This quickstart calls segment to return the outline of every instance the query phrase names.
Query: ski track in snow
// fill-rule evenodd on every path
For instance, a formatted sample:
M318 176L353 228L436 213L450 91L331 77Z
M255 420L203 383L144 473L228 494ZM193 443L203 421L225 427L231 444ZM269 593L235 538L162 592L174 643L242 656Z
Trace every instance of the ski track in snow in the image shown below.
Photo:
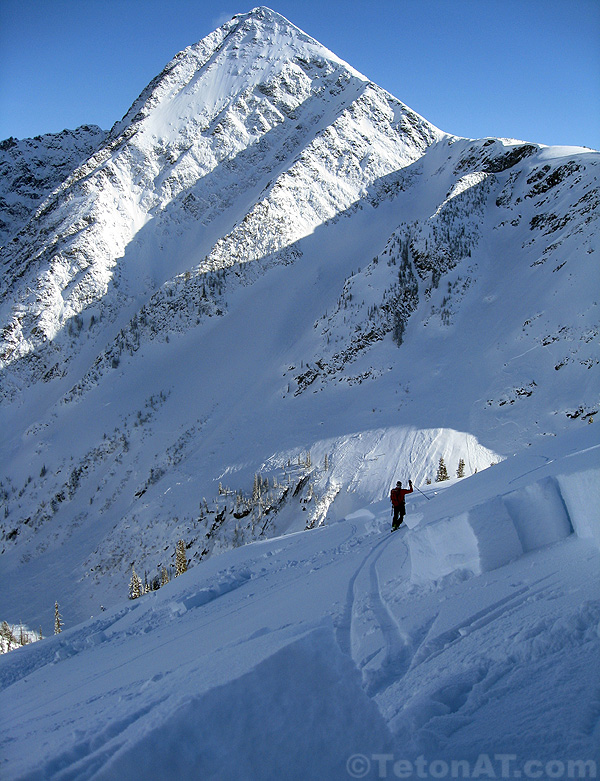
M397 537L392 536L376 542L360 564L350 579L348 586L348 593L343 617L337 629L337 638L341 649L352 656L358 668L362 670L363 680L367 693L372 695L384 688L387 681L401 674L406 665L407 643L408 639L402 632L381 593L377 565L380 558L390 547L397 548L401 540L398 533L394 533ZM361 655L360 642L366 626L375 648L365 657ZM408 550L403 543L404 557L397 568L401 571L408 558Z
M377 694L393 681L401 677L407 667L408 660L409 638L402 632L381 593L380 584L377 568L377 562L392 543L389 539L373 557L369 567L369 574L368 605L378 624L380 634L384 642L383 651L383 658L378 667L371 671L363 670L366 691L371 696ZM404 559L398 566L401 571L408 557L408 548L404 545L405 552Z

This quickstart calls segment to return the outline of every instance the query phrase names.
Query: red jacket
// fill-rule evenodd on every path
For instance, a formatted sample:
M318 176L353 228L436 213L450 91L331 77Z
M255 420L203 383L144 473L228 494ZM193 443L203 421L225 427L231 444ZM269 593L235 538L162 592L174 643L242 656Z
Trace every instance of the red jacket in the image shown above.
M410 489L403 489L396 487L391 490L390 497L393 507L403 506L405 503L405 496L408 494L413 492L412 484L410 484Z

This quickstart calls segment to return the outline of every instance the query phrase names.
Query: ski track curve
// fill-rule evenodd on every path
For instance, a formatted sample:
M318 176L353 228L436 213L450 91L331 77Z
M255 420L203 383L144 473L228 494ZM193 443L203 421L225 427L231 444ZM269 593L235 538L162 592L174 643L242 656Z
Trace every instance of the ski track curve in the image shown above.
M377 563L388 545L382 547L372 559L369 568L369 576L370 586L368 594L368 605L377 622L383 643L383 659L379 666L371 670L363 669L363 675L366 692L371 696L376 695L405 673L410 663L410 637L402 631L381 592ZM402 569L408 557L408 549L404 541L405 555L400 567Z
M382 594L378 563L390 545L397 545L400 541L404 550L404 557L397 566L400 572L408 561L408 548L403 540L396 535L376 542L363 558L349 580L345 606L336 628L336 637L341 650L352 658L362 674L364 691L372 698L392 684L408 670L412 658L410 637L402 630ZM368 648L354 648L353 638L363 635L365 628L357 629L361 624L366 625L370 640Z

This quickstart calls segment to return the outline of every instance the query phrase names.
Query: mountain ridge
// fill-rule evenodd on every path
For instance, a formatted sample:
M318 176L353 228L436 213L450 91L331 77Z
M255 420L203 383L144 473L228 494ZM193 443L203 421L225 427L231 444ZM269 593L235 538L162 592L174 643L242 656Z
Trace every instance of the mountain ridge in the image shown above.
M151 572L165 563L176 540L184 537L193 562L250 539L321 525L382 497L399 474L422 482L434 479L440 456L454 472L464 456L469 474L593 417L598 408L597 301L593 265L597 244L599 154L502 139L462 139L442 132L275 13L261 8L239 16L172 59L87 159L47 196L33 218L0 253L5 270L0 298L4 513L0 542L7 580L22 582L58 565L62 545L73 550L73 563L58 581L74 614L84 616L89 600L118 601L134 560ZM255 474L269 478L270 490L253 497ZM40 597L30 594L36 619L41 613Z
M0 142L0 206L3 215L0 227L0 247L21 230L34 213L39 204L104 140L106 133L96 126L84 125L76 129L20 140L12 137Z
M132 135L132 143L139 144L133 150L134 159L130 162L117 152L119 148L127 138L112 133L105 148L96 154L79 172L75 172L57 193L56 198L65 199L70 202L66 225L62 228L51 215L49 225L44 228L41 244L44 249L48 246L47 234L56 232L56 236L51 247L53 253L52 262L58 272L52 274L58 285L51 278L45 291L38 292L37 299L43 299L33 307L29 306L29 310L37 308L39 312L36 325L23 329L18 317L13 317L13 328L16 333L16 339L4 339L3 359L10 361L13 354L23 356L40 346L40 342L49 339L55 343L54 337L60 325L64 325L69 316L76 317L82 305L87 307L91 303L90 298L104 297L111 277L111 270L114 266L114 258L122 254L129 241L128 236L139 231L154 214L160 214L182 188L177 181L189 175L189 168L185 166L188 160L194 153L188 145L187 135L196 133L200 120L194 115L191 129L184 123L184 147L180 153L175 152L175 159L170 162L176 169L168 179L163 172L167 147L170 155L176 145L170 137L168 130L163 133L162 118L157 120L164 139L157 144L152 139L156 138L155 131L150 127L145 132L147 139L142 138L144 113L138 119L139 109L134 107L135 114L133 123L129 125ZM195 153L196 160L192 161L192 169L199 169L195 176L209 172L218 160L228 158L239 145L233 138L233 146L230 150L231 143L227 142L225 150L219 151L222 143L218 137L215 143L209 138L207 151L200 149ZM284 72L283 90L278 94L275 107L266 96L267 111L275 110L274 126L280 125L283 116L276 106L285 108L290 99L293 105L303 98L292 94L296 85L288 83ZM176 57L163 73L169 75L178 68L184 68L186 74L174 83L178 93L182 90L181 83L190 78L188 71L196 74L196 61L188 62L194 47L189 47L180 59ZM150 111L160 109L160 98L155 96L159 88L170 89L167 77L162 75L155 80L157 86L151 87L149 98L145 97L145 90L140 100L144 106L150 99ZM68 286L76 293L80 292L81 303L71 294L64 305L50 287L61 289L69 279ZM255 23L265 15L252 12L234 27L230 35L243 28L245 23ZM57 208L57 200L47 204L38 221L53 213ZM226 114L210 132L211 136L224 134L222 122L228 119ZM217 192L217 207L221 213L228 202L229 198ZM194 197L192 192L186 205L193 215L200 207L194 203ZM20 266L18 274L23 275L22 261L19 261L20 254L18 248L11 248L11 255L16 257ZM154 169L159 175L157 192L152 182L152 176L145 173ZM95 191L90 193L91 198L85 193L90 184L90 176L94 177L97 183ZM135 158L149 152L150 156L141 169ZM246 110L244 94L245 90L241 88L237 99L242 105L237 109ZM73 200L78 203L79 219L73 226ZM90 239L87 244L93 241L97 246L92 252L82 241L89 233ZM29 258L38 254L31 251L31 242L25 241L24 247ZM64 253L54 251L56 247L67 243L67 258L63 257ZM148 189L148 195L143 195L144 191L134 180L142 175L141 184ZM256 66L257 57L253 54L244 58ZM45 362L47 372L53 368L51 362L57 359L53 357ZM267 15L267 21L284 20L277 15ZM176 167L182 156L186 158L180 168L184 168L180 174ZM73 274L81 278L80 284L73 284ZM117 155L111 163L110 154L116 147ZM358 97L358 93L349 96L349 100L354 103ZM201 71L210 58L202 57ZM103 220L108 224L104 227L98 218L99 213L103 215ZM345 82L349 80L348 71L344 64ZM335 87L341 93L350 85ZM233 101L228 91L225 98L229 104ZM55 314L52 313L51 298L55 300ZM237 115L229 119L230 127L232 123L237 122ZM103 253L107 259L99 263L99 258ZM210 44L209 49L213 48L212 36L208 36ZM329 67L331 79L337 75ZM124 196L130 204L124 209ZM144 201L143 205L136 203L140 196ZM360 91L368 87L361 81ZM334 201L332 213L339 207ZM84 182L77 190L73 190L80 182ZM106 228L110 228L110 236L117 238L109 238ZM308 39L312 49L313 45L312 39ZM89 170L90 166L94 167L95 173ZM74 226L76 230L75 236L72 240ZM219 104L218 109L219 116L222 108ZM22 301L26 297L21 293L20 297ZM315 133L310 130L308 138ZM28 286L32 288L32 282L28 281ZM302 131L299 139L302 145ZM187 269L184 264L180 271ZM170 98L168 108L172 107ZM119 208L115 214L116 203ZM340 63L336 60L336 68ZM24 339L19 335L23 332ZM203 46L203 42L196 46ZM115 230L120 226L122 230ZM209 103L213 100L209 97ZM200 153L202 158L198 160ZM100 164L96 165L98 159Z

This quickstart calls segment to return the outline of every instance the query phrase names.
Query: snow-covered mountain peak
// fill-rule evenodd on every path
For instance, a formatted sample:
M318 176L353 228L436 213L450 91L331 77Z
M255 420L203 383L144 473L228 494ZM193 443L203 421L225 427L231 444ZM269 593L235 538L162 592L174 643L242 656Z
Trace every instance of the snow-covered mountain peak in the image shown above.
M0 142L0 246L5 245L8 240L24 227L42 201L100 146L107 133L94 125L85 125L73 130L64 130L59 133L46 134L30 139L20 140L12 137Z
M115 137L132 122L137 122L153 113L157 114L154 132L168 137L173 128L178 128L183 120L199 115L198 127L213 118L228 105L236 95L264 83L268 83L286 66L293 61L299 67L318 60L322 69L326 62L334 63L365 83L367 79L330 51L279 14L265 7L258 7L247 13L237 15L206 37L177 54L161 73L140 96L121 122L113 128L111 135ZM155 110L164 104L166 116Z
M342 65L362 80L367 81L367 78L360 73L348 63L340 58L333 52L324 46L318 41L295 25L282 15L265 6L259 6L245 15L235 16L234 20L243 18L252 24L261 23L265 34L272 44L279 42L284 38L293 39L295 47L304 46L325 57Z
M121 122L114 126L106 142L51 195L29 228L17 237L7 256L9 296L5 296L3 344L0 359L6 365L36 366L26 382L68 364L73 353L60 342L67 323L93 307L95 324L107 314L114 337L115 312L128 311L127 304L146 298L168 280L194 268L206 270L264 257L285 247L356 202L377 179L414 162L442 134L382 90L372 84L280 16L263 8L232 20L174 58L141 95ZM250 233L256 251L239 253ZM273 215L273 230L265 230L264 209ZM23 382L19 380L6 386L11 396ZM315 171L322 184L314 187Z
M43 555L52 561L73 544L75 565L60 581L79 616L83 609L79 589L89 597L104 586L116 600L134 559L152 571L163 561L165 546L183 537L194 562L248 540L316 526L384 497L394 479L433 480L443 457L452 475L478 472L509 454L592 418L598 404L597 285L598 153L491 138L466 140L443 133L279 15L261 7L233 19L172 59L107 136L100 132L79 161L40 195L30 216L0 251L3 273L0 295L1 496L4 502L0 546L8 579L24 580Z

